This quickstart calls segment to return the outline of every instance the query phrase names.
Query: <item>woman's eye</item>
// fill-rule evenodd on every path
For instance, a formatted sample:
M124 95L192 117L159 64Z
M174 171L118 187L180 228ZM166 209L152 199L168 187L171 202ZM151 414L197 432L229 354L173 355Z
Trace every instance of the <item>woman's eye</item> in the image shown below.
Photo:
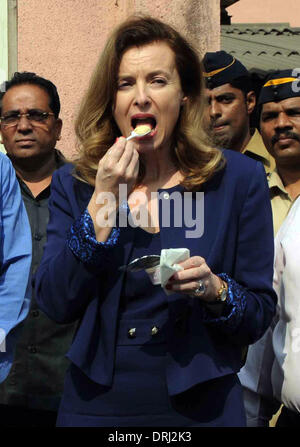
M166 84L166 80L162 78L156 78L151 81L155 84L159 84L163 85Z
M125 88L131 85L129 81L122 81L118 83L118 89L120 89Z

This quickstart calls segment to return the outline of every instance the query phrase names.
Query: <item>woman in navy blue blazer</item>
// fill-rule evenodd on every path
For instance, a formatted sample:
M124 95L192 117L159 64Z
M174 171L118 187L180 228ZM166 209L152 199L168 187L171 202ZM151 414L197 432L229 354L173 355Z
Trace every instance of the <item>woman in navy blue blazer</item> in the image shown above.
M64 426L245 426L245 418L241 387L236 375L242 364L245 347L262 336L274 316L276 297L272 288L273 250L272 222L267 183L262 165L238 153L212 148L202 128L203 95L201 67L196 53L181 35L168 25L149 17L131 19L120 25L109 39L98 63L82 103L76 125L79 147L78 160L57 171L53 177L47 242L42 262L35 278L36 296L40 306L55 321L65 323L80 320L68 357L72 363L67 373L57 425ZM157 260L164 249L189 249L187 258L178 258L176 270L170 260L170 277L162 288L158 275L158 266L151 277L148 271L125 268L133 260L154 254ZM138 136L127 140L134 128Z

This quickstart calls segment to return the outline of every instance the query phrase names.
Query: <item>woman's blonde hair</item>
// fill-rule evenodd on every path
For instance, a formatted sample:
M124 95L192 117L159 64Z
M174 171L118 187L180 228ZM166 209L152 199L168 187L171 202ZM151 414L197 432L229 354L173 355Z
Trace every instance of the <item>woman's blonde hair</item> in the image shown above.
M121 24L112 34L108 40L94 71L87 91L82 101L75 125L79 155L75 163L76 177L94 186L98 163L120 134L119 130L113 117L113 111L117 87L117 81L119 66L124 52L131 47L140 46L154 42L164 41L174 51L176 67L180 77L182 90L187 99L181 110L180 115L174 133L174 163L182 174L184 179L181 183L187 190L197 190L201 184L208 180L215 172L223 167L225 162L221 151L213 147L209 138L203 128L203 113L204 109L203 80L201 65L196 52L188 42L172 27L152 17L133 17ZM141 184L144 172L142 163L137 184Z

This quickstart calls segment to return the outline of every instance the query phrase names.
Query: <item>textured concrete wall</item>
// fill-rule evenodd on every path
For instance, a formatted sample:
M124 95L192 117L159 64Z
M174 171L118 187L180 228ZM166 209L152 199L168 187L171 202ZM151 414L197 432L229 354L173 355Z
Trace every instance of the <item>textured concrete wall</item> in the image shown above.
M232 16L231 23L271 23L288 22L292 27L300 27L300 0L295 0L241 0L227 9L228 14Z
M129 15L136 13L149 14L170 23L187 36L199 49L200 53L219 50L220 41L220 30L219 21L220 13L219 0L83 0L18 0L18 71L33 71L51 80L57 85L62 104L62 111L61 115L64 122L64 127L58 147L69 157L73 156L75 151L73 125L80 100L88 84L89 79L100 52L109 33L115 25L122 21Z

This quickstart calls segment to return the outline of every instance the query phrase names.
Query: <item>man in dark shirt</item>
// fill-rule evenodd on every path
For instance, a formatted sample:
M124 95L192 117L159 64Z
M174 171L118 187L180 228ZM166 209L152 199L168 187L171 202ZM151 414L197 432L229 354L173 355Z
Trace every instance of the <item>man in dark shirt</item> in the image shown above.
M64 157L55 147L56 141L60 139L62 122L59 117L60 102L56 87L53 83L32 73L14 73L13 79L5 83L5 88L0 97L0 108L2 128L2 141L16 171L31 227L33 246L31 272L33 276L41 259L46 238L46 229L49 218L48 203L52 175L55 170L64 164ZM63 387L64 374L68 365L65 355L69 348L75 329L74 325L59 325L50 320L37 306L33 293L31 307L16 348L15 359L8 378L0 386L0 426L20 427L25 426L46 427L55 425L57 411Z

